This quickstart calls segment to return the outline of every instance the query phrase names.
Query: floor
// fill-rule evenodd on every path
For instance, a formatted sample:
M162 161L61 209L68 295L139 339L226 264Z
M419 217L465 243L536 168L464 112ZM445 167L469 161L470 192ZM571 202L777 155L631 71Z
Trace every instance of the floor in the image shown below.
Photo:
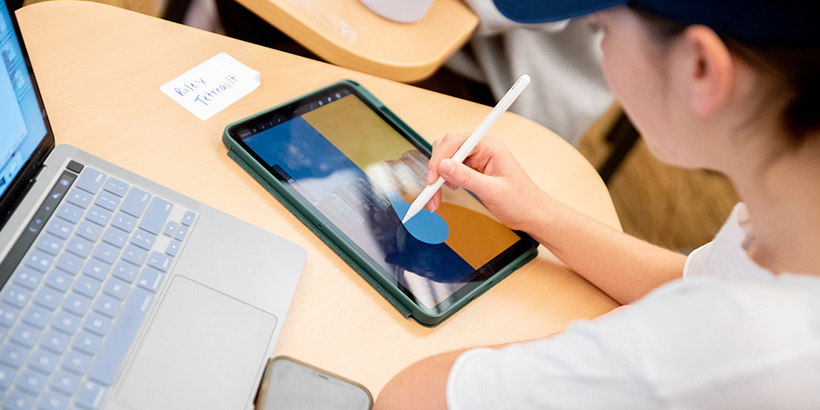
M623 225L624 231L653 243L682 252L687 252L710 240L739 199L725 177L711 172L686 170L662 164L651 155L640 139L607 183L616 209ZM270 26L259 20L264 26L236 34L237 27L247 27L248 20L256 18L245 10L235 8L237 4L229 0L192 0L184 19L184 24L206 30L225 34L226 30L235 37L251 36L260 29L270 30ZM415 85L491 105L493 104L488 91L481 85L467 81L446 70L441 70L431 78ZM610 111L593 124L579 144L578 149L599 169L613 148L605 138L614 120L621 112L614 104ZM166 0L93 0L158 17L163 16ZM272 37L266 34L266 38L276 38L277 42L264 45L311 57L309 53L282 35ZM234 27L221 24L220 16L227 13L240 13L242 24ZM26 0L26 4L49 0ZM253 38L242 38L249 41Z

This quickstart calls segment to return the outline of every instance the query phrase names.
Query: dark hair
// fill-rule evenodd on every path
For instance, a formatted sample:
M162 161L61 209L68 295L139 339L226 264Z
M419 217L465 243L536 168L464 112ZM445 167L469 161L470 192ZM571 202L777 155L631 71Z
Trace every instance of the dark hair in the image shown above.
M794 93L794 97L782 114L782 122L795 145L799 145L812 133L820 130L820 49L804 47L766 46L743 44L721 33L717 32L731 52L742 58L765 75L791 88ZM689 24L661 17L651 11L634 6L629 7L645 22L647 27L656 38L662 41L670 41L682 33Z

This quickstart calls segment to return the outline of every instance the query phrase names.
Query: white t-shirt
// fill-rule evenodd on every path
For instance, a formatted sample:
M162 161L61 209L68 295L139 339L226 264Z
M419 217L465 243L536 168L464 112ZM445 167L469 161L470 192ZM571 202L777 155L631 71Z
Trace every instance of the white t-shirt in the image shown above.
M450 409L643 409L652 408L693 409L820 409L820 277L785 273L775 275L761 268L749 259L743 247L747 236L741 226L746 207L740 203L712 242L696 250L688 257L683 278L660 287L632 305L596 320L575 322L562 334L538 341L513 345L498 350L477 349L466 352L456 362L448 378L447 401Z

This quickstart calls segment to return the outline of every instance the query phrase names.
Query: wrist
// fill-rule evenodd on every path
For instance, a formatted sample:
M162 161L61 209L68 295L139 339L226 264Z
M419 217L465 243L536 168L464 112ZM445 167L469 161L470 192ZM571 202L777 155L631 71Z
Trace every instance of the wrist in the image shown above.
M542 191L538 190L537 194L532 202L532 207L524 214L519 223L519 226L514 229L525 231L533 236L540 236L549 229L555 215L556 201Z

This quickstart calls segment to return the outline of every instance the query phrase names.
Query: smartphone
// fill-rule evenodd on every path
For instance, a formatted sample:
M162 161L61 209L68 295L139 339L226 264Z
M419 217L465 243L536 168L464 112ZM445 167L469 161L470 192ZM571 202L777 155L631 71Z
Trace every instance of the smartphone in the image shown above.
M437 325L536 255L537 242L524 233L511 230L499 222L471 192L442 188L443 200L437 212L421 211L438 241L420 237L402 224L398 209L409 205L425 186L431 146L360 84L344 80L229 125L224 129L223 140L232 158L263 185L402 313L427 326Z
M372 408L373 402L372 396L368 390L360 384L289 357L279 356L269 360L265 370L256 401L256 410L368 410Z

